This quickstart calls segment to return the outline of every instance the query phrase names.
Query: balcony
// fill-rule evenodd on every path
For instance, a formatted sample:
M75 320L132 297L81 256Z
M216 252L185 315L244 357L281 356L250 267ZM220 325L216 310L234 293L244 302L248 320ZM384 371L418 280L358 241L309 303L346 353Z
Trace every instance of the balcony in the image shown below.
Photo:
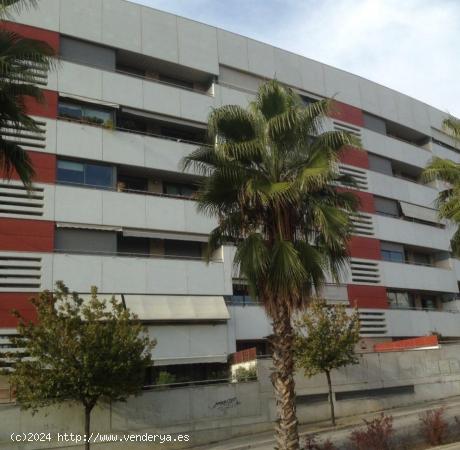
M59 254L53 254L52 273L53 284L59 280L64 280L70 289L87 293L91 285L98 286L100 292L111 293L151 294L188 295L228 295L226 279L226 265L222 262L212 262L208 264L202 260L135 257L130 258L117 256L97 255ZM41 270L49 270L47 266Z
M445 251L449 251L450 247L450 235L448 231L444 229L422 224L407 220L403 220L387 216L377 214L373 216L373 221L375 233L375 237L383 241L391 241L409 245L424 247Z
M405 310L397 309L393 310L385 310L388 336L411 337L415 337L428 335L434 332L440 333L444 337L460 337L460 314L455 312L437 311Z
M384 286L401 289L424 290L442 292L458 292L457 280L452 270L443 268L393 262L384 261L380 261L379 264L382 283Z
M383 157L402 162L412 166L424 168L433 156L429 150L392 137L363 128L362 131L362 138L363 146L365 149Z
M142 167L174 172L180 171L179 166L181 159L188 155L200 145L199 143L192 143L177 139L169 138L162 136L143 133L135 133L128 130L110 130L102 127L66 120L57 120L55 127L57 153L61 155ZM49 144L51 148L51 138Z
M134 76L130 74L113 72L66 61L62 61L57 76L50 77L47 87L66 95L89 98L95 103L99 102L125 106L203 123L207 123L207 117L213 107L216 106L214 97L205 94L200 91L189 90L170 84Z
M162 194L149 193L149 195L135 195L131 193L117 192L113 190L93 189L86 187L78 187L62 185L55 185L55 215L54 220L60 222L83 223L155 230L167 230L171 232L176 232L202 234L207 234L218 225L216 220L196 212L196 203L190 200Z
M431 144L433 156L441 158L449 159L457 163L460 163L460 153L459 155L460 148L451 147L447 145L443 145L440 143L432 142Z
M439 191L434 188L395 177L372 171L367 171L368 178L369 192L379 196L388 198L395 199L429 208L433 208Z

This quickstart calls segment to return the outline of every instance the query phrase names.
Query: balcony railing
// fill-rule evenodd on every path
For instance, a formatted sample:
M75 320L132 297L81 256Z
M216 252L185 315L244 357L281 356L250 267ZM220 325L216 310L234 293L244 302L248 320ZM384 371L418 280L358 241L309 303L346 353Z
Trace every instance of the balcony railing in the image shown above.
M100 128L112 131L116 131L140 135L172 141L174 142L187 144L197 146L208 146L208 144L202 142L179 138L177 138L160 134L124 128L119 126L96 123L89 120L72 118L70 117L58 115L57 118L59 120Z
M128 193L132 194L145 195L154 197L158 197L174 199L189 201L196 201L194 197L176 195L158 192L131 189L110 187L105 186L63 181L58 180L57 183L58 185L75 187L81 188L96 189L113 192Z
M169 255L163 254L137 253L127 252L108 252L88 250L60 249L55 249L53 253L62 254L69 254L88 255L92 256L115 257L147 258L152 259L182 260L195 261L208 261L205 257ZM220 263L223 262L223 258L212 258L210 262L216 262Z
M435 268L447 270L451 270L451 268L441 267L437 266L433 263L425 263L417 262L406 259L402 261L395 261L383 259L380 261L387 263L391 263L409 265L413 265L418 266Z
M95 69L100 70L111 73L115 73L151 82L173 87L204 95L211 97L214 97L213 90L213 83L207 91L201 89L191 88L178 83L174 83L154 78L132 73L132 72L125 71L118 69L111 70L106 67L102 67L97 65L85 63L81 62L81 61L63 58L61 56L60 60L74 64L76 64Z
M435 307L422 307L418 308L416 307L404 306L396 305L389 303L389 308L392 310L416 311L437 312L451 312L453 311L440 310Z

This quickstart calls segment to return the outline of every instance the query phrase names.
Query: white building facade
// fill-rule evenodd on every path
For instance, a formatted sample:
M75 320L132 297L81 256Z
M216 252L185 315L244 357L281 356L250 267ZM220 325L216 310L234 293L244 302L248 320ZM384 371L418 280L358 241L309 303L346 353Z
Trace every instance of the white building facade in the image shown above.
M364 150L348 149L343 153L341 171L357 176L361 209L355 218L356 234L350 242L351 267L341 286L327 286L323 294L332 301L359 306L364 337L383 339L420 336L436 332L447 338L460 338L460 324L457 303L460 262L452 257L450 247L451 228L438 220L434 203L439 187L421 183L419 174L434 155L460 162L460 154L451 138L442 131L443 112L405 95L346 72L239 35L122 0L40 0L38 9L27 11L1 26L50 43L61 59L57 69L39 80L45 90L45 104L28 103L28 111L42 123L42 133L20 137L37 169L33 195L29 196L18 181L0 181L0 332L4 337L14 332L13 307L31 318L30 295L53 286L57 280L64 280L70 289L86 294L93 284L104 294L113 294L139 315L159 342L153 353L157 366L198 366L207 373L218 370L232 352L256 345L263 353L265 339L270 333L270 324L261 307L245 296L244 281L234 278L231 248L221 248L208 265L202 258L208 235L217 222L197 213L193 199L195 176L181 172L180 160L203 142L208 114L213 108L228 104L248 105L261 81L275 77L298 92L306 102L335 95L337 106L328 126L350 131L361 138Z

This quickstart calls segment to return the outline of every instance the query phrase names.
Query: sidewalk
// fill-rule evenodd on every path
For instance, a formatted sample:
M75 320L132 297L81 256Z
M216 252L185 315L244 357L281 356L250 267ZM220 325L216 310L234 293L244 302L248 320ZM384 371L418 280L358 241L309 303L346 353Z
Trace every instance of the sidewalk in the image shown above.
M386 415L392 415L394 419L393 426L395 430L395 435L408 436L419 436L419 414L427 410L434 409L445 406L445 418L449 423L454 422L454 416L460 416L460 396L455 396L448 399L418 404L405 407L391 409L384 411ZM331 427L329 422L320 422L313 424L301 425L299 429L301 438L308 434L316 434L319 439L330 439L333 443L340 444L346 442L352 429L363 424L363 419L371 420L383 411L376 411L376 412L337 419L337 427ZM205 446L193 447L197 450L272 450L275 444L272 431L235 438ZM440 450L460 450L460 443L456 444L451 444L447 446L439 447Z
M460 450L460 443L455 443L453 444L449 444L444 446L436 447L429 450Z

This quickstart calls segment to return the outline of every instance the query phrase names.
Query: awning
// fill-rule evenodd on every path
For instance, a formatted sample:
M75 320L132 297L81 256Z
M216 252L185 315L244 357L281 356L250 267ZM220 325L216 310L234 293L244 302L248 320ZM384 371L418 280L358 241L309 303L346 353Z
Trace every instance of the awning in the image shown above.
M176 233L172 233L165 231L151 231L141 230L123 229L123 236L130 237L138 237L156 239L183 240L182 241L208 242L208 235L192 234Z
M154 361L154 365L169 365L203 363L225 363L230 352L228 331L228 327L227 323L207 324L200 323L192 324L186 324L177 323L175 324L153 324L146 327L149 338L156 340L156 345L151 353Z
M124 295L126 306L132 312L138 316L140 320L152 322L156 321L183 322L199 321L204 322L223 321L227 321L230 317L224 298L220 296L181 296L159 295Z
M164 122L173 123L180 125L191 127L206 129L207 125L200 122L193 122L188 120L184 120L174 117L167 116L146 111L127 107L122 107L121 109L124 113L137 116L156 120Z
M83 229L101 231L122 231L122 228L120 227L105 225L97 225L85 224L73 223L57 222L56 225L57 229L58 228Z
M436 210L434 209L424 207L415 205L410 203L400 202L400 205L404 216L432 223L439 223L438 214Z
M81 96L71 94L61 93L60 95L60 99L67 99L76 100L81 102L88 103L115 108L120 108L120 105L116 103L109 102L102 100L89 98Z

